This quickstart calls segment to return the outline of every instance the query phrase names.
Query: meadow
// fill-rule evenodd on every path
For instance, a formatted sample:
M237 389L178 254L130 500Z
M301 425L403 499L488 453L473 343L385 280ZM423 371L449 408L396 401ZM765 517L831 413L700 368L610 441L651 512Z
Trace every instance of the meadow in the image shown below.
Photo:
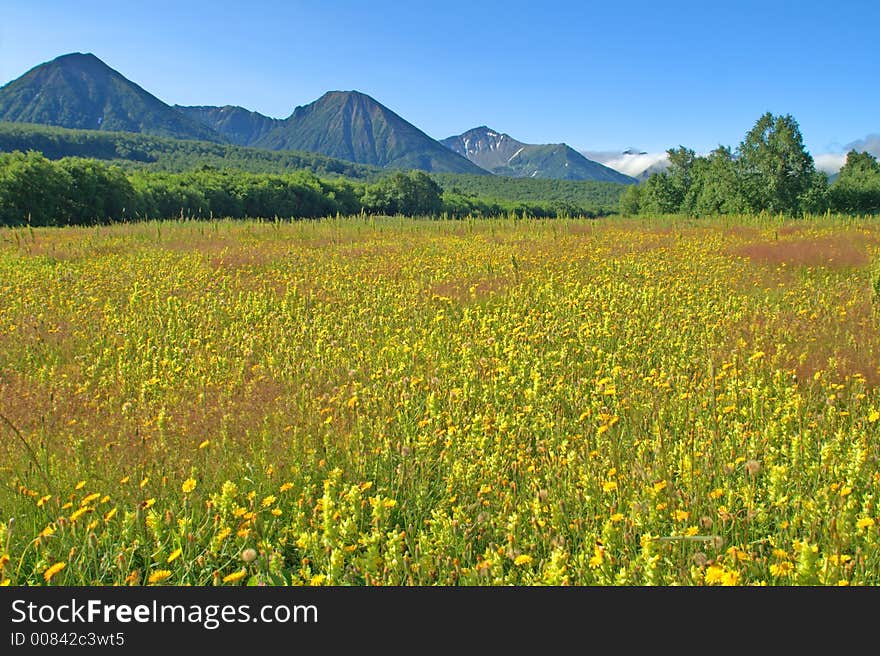
M880 585L880 311L880 220L829 215L788 221L773 216L705 219L495 220L442 221L362 217L293 222L183 221L89 227L0 229L0 583L15 585L275 585Z

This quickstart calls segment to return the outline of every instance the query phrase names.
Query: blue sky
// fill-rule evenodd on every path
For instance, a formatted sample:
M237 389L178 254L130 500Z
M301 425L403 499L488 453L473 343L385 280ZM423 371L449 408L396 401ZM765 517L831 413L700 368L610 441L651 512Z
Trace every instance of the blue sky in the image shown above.
M640 2L490 2L450 0L443 2L300 2L166 1L140 2L4 0L0 28L0 85L42 62L72 51L91 52L166 102L184 104L236 104L280 118L332 89L356 89L369 94L438 140L484 123L528 143L565 142L581 150L619 151L631 145L654 153L682 143L704 153L719 144L735 146L762 112L790 113L798 120L808 148L815 154L840 151L846 144L880 131L880 3L874 2Z

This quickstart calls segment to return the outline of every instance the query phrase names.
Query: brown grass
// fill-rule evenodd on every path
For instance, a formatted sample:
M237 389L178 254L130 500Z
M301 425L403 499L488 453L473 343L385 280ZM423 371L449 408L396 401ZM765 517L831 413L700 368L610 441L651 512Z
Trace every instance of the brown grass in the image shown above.
M732 249L729 254L748 258L754 262L765 265L780 265L814 267L825 267L837 269L866 266L870 261L863 244L856 242L852 235L844 234L839 236L804 239L795 239L770 242L755 242Z

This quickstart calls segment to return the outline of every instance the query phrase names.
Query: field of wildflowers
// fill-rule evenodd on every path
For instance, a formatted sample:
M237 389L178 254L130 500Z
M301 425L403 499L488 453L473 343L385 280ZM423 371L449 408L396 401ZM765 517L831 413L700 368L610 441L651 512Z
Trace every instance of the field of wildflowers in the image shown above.
M880 584L880 313L878 309L880 221L830 216L786 222L770 217L715 220L445 221L358 218L292 222L161 222L86 228L0 229L0 584L327 585L875 585Z

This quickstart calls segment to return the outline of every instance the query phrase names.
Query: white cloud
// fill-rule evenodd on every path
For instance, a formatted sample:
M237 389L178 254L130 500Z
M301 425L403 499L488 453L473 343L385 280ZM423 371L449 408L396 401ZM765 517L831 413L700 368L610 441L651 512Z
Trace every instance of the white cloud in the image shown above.
M838 172L845 163L847 155L838 153L824 153L815 155L814 158L816 169L827 174L833 174Z
M870 134L862 138L851 142L846 145L841 152L829 153L825 153L814 155L815 164L817 169L826 173L831 174L837 173L845 165L847 153L852 150L859 152L868 152L876 157L880 157L880 134Z
M635 177L652 167L665 168L668 163L667 153L627 153L603 151L582 151L586 157L627 175Z
M633 153L624 153L616 151L580 151L588 158L630 176L636 177L650 168L654 171L661 170L668 166L668 158L666 153L641 153L633 148ZM871 153L876 157L880 158L880 134L870 134L862 138L848 143L841 152L830 152L813 155L816 169L829 174L837 173L842 168L846 161L846 153L852 150Z
M865 137L847 144L846 151L855 150L859 152L868 152L876 157L880 157L880 134L870 134Z

